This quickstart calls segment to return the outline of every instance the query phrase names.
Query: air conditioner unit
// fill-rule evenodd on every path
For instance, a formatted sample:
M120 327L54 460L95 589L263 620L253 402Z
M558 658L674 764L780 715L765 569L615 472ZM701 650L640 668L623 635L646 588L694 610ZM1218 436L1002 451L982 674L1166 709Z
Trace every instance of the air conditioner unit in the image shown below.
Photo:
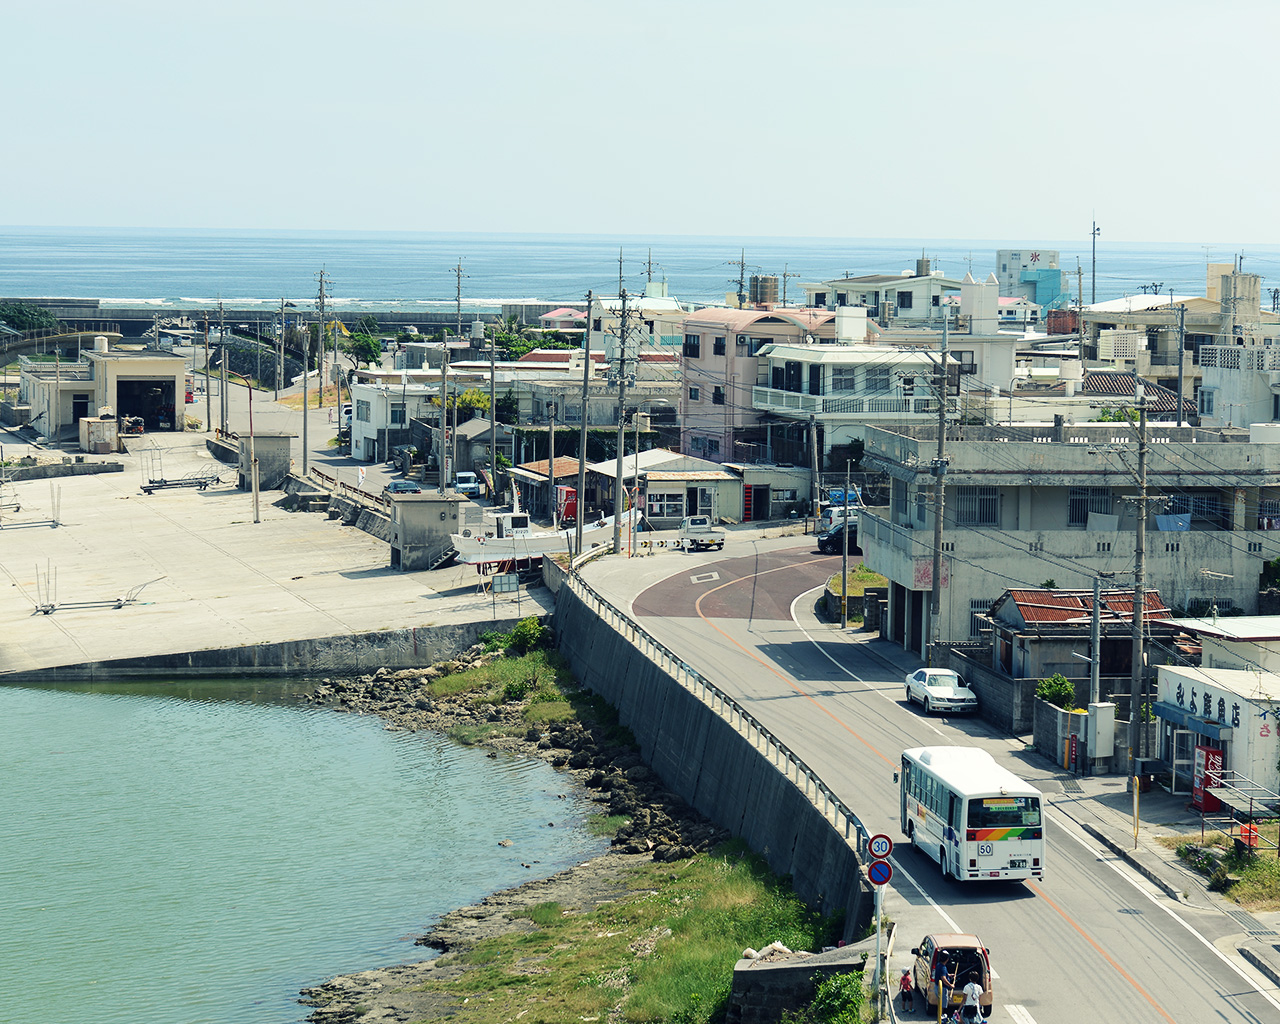
M738 334L736 337L736 344L739 346L745 346L748 341L748 336L743 334Z

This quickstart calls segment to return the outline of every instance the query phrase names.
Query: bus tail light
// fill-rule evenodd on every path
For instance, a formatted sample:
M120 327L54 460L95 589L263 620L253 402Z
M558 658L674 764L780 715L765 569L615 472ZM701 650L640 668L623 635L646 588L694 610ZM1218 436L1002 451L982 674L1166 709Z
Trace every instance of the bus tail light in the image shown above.
M969 864L969 868L977 868L977 863L976 859L970 859Z
M966 835L966 840L972 842L977 841L977 829L968 829Z
M1042 838L1042 831L1038 829L1032 832L1032 838L1037 840Z
M1032 864L1033 868L1040 868L1040 862L1039 858L1032 858Z

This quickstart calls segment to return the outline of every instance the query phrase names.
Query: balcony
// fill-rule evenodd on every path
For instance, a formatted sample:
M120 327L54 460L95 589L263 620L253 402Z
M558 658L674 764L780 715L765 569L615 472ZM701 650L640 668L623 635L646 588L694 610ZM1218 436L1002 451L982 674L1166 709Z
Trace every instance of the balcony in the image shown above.
M905 416L937 417L937 403L931 395L884 398L849 394L815 395L757 386L752 388L752 405L756 411L798 416L845 416L871 420L877 419L898 420Z

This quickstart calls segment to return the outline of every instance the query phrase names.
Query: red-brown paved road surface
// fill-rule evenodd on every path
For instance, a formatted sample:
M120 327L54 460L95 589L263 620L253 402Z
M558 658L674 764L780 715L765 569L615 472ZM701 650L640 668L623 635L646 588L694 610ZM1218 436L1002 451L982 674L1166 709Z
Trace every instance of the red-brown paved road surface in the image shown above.
M698 617L698 598L708 595L701 603L701 613L708 618L741 618L787 620L791 619L790 606L796 596L822 584L840 569L840 557L817 555L807 543L800 547L717 561L675 575L649 588L636 598L633 607L636 616L675 617Z

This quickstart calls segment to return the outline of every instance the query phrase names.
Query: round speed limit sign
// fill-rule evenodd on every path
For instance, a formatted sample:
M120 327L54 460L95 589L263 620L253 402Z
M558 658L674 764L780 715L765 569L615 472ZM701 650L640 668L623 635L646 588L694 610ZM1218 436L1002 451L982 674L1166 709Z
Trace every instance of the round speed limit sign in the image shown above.
M891 853L893 849L893 843L890 837L884 834L876 834L869 839L868 847L869 851L874 858L880 859L887 858Z

